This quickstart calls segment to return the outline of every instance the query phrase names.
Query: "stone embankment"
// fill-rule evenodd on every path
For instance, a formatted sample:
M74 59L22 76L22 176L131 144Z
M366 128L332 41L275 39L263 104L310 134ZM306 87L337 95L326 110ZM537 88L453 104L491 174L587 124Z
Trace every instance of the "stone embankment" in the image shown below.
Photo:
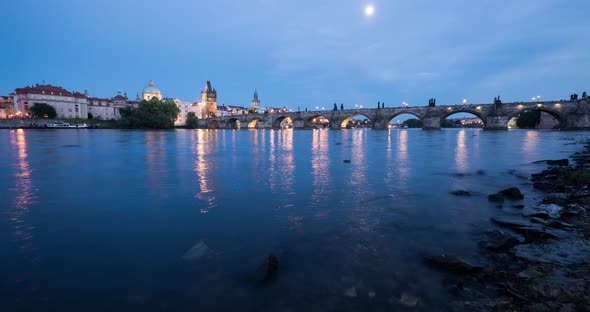
M450 255L433 255L424 259L429 265L449 273L449 290L455 299L452 305L454 311L590 311L590 210L590 141L585 143L584 150L572 155L573 165L568 160L546 161L548 169L531 177L535 188L545 193L543 200L533 207L511 204L516 209L522 209L519 216L509 215L493 218L490 222L498 227L481 234L479 245L483 257L488 260L484 265ZM517 201L523 197L515 187L489 196L491 202Z

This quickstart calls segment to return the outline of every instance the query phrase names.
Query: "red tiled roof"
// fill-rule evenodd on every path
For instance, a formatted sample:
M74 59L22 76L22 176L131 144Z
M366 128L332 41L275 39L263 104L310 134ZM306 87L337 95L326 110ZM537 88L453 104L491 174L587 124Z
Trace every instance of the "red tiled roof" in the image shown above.
M77 92L76 92L72 95L76 98L88 98L87 96L81 93Z
M127 99L127 98L119 94L119 95L116 96L112 99L117 100L126 101Z
M66 90L61 87L49 85L40 85L38 84L34 86L28 86L23 88L19 88L15 89L15 94L49 94L58 95L67 96L71 96L72 94L71 92Z

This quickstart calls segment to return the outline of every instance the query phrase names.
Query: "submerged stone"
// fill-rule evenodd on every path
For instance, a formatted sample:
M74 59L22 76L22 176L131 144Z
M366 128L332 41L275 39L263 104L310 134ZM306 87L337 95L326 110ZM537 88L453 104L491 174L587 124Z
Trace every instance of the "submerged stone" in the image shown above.
M400 303L401 304L406 307L414 307L416 306L418 301L417 297L404 293L403 293L399 301Z
M462 274L463 273L476 273L482 270L484 267L477 265L473 264L459 257L446 255L442 255L430 256L425 257L425 261L431 265L442 270L450 272Z
M488 196L488 200L491 202L504 202L504 197L500 194L492 194Z
M504 251L509 249L519 244L524 242L524 238L504 232L498 229L487 231L484 236L484 241L480 242L480 246L487 249L494 251Z
M511 188L510 188L500 191L500 195L501 194L505 197L512 200L520 200L524 198L524 196L517 187L513 187Z
M257 276L257 280L260 282L268 282L274 279L278 273L279 269L279 262L276 256L271 254L266 257L263 263L258 269Z
M452 191L451 194L457 196L462 196L464 197L471 196L471 193L467 191L463 190L454 190L456 191Z
M194 261L198 260L204 256L209 250L209 247L202 241L200 241L200 242L196 244L187 251L182 257L183 260L190 261Z

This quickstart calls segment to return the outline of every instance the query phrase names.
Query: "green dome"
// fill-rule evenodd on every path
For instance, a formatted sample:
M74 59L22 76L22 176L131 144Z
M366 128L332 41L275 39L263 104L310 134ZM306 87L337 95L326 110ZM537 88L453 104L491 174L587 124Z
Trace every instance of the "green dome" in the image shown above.
M143 93L154 94L160 94L160 90L156 87L155 86L153 81L150 81L149 85L143 89Z

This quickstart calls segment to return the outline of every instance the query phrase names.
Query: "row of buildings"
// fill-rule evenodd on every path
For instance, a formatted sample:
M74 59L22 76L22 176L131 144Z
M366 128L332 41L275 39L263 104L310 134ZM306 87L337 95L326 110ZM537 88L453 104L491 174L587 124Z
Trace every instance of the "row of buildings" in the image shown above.
M148 101L153 98L160 100L166 99L173 100L180 110L176 125L182 125L186 123L186 119L189 112L194 112L197 118L209 118L222 116L247 114L253 111L261 112L265 110L261 105L256 89L250 108L238 106L223 105L217 106L217 92L208 80L200 94L200 101L194 102L188 102L178 99L164 98L160 90L156 87L154 82L150 81L148 85L143 90L134 100L129 99L126 93L119 92L116 96L109 98L91 97L86 90L82 93L69 91L61 87L48 84L38 84L17 89L8 96L0 96L0 118L28 117L30 108L37 103L47 104L55 108L58 118L73 118L111 120L120 118L120 108L139 108L143 101ZM283 109L272 108L268 110L285 110Z

